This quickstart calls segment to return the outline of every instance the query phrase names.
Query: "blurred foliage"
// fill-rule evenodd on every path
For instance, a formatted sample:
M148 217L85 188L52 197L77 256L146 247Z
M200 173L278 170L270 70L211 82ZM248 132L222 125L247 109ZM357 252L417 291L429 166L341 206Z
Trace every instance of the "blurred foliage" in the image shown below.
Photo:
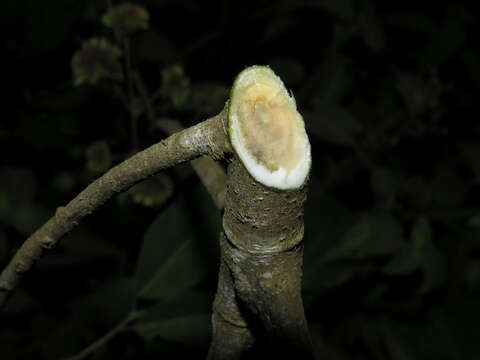
M148 206L158 206L164 204L170 197L173 193L173 184L170 178L164 174L160 173L132 187L129 192L132 196L134 202Z
M112 28L119 33L126 33L133 32L137 30L144 30L148 28L149 14L145 8L140 6L128 3L123 3L111 9L103 16L102 20L105 25Z
M190 84L189 80L186 76L183 69L180 65L174 65L164 68L162 71L162 87L163 93L167 95L170 99L174 106L178 107L182 106L185 102L189 94L190 88Z
M86 166L88 170L95 172L100 173L104 172L110 168L112 163L112 157L111 153L110 148L107 142L102 140L98 140L91 144L86 150Z
M76 52L72 59L72 65L74 76L74 83L76 86L84 84L97 84L100 80L108 78L119 79L122 77L120 64L118 60L121 54L120 49L105 39L92 38L84 43L81 50Z
M391 3L376 0L228 1L198 2L192 0L117 2L108 10L105 1L3 1L0 15L3 35L5 103L0 132L0 147L4 155L0 168L0 266L4 266L26 237L100 174L132 154L166 136L159 124L163 118L177 119L186 127L222 110L234 76L249 64L269 64L292 90L310 136L314 160L305 218L304 300L314 342L323 359L478 359L480 325L480 127L477 100L480 95L479 47L476 41L479 24L474 3L441 1L434 4L408 1ZM220 215L189 166L182 166L137 185L89 218L44 257L26 277L0 316L2 359L61 358L77 353L110 330L131 312L138 317L127 328L92 355L91 359L151 359L169 355L203 357L209 345L211 303L216 289Z

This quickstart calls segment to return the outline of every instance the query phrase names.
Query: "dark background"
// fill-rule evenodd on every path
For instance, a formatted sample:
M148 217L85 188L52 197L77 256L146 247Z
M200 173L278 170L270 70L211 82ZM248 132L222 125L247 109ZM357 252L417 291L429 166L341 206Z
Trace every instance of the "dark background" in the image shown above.
M304 301L312 335L323 359L477 359L480 325L480 128L478 106L480 83L477 9L465 1L375 1L365 0L241 1L148 0L140 2L150 13L149 28L130 35L133 68L141 73L151 94L160 89L154 106L158 116L179 119L186 127L220 111L236 74L250 64L269 64L293 92L305 120L313 151L313 165L305 217ZM181 166L107 203L39 261L27 275L0 315L0 358L5 359L61 359L77 353L110 330L134 308L142 312L139 320L92 355L91 359L151 359L170 354L204 358L210 341L210 305L215 291L218 260L217 235L220 230L220 215L190 166ZM27 236L96 177L132 153L129 115L114 87L125 88L125 82L105 80L95 85L73 86L72 56L90 37L116 38L101 22L107 3L93 0L2 0L0 7L2 70L2 111L0 134L0 264L2 268ZM140 150L166 136L142 113L138 120ZM171 81L166 80L173 65L182 66Z

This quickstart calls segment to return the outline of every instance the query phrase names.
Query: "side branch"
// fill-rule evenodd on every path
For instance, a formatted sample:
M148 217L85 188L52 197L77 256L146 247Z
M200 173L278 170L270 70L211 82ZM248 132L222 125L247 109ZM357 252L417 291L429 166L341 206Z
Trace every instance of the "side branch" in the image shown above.
M10 294L20 281L22 274L29 270L37 259L41 257L44 249L48 249L55 245L59 239L76 227L81 220L94 211L114 195L127 189L140 181L165 169L196 158L202 156L207 155L215 159L222 158L225 152L230 151L229 141L225 130L226 110L223 110L219 115L173 135L166 139L140 152L114 167L91 184L64 207L59 207L55 215L27 239L0 275L0 308L5 304Z

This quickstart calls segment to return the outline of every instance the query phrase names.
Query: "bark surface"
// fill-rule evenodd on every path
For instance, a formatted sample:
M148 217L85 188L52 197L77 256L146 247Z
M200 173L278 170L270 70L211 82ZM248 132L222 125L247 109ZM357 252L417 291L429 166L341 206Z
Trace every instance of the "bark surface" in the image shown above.
M306 199L306 185L294 190L279 190L265 186L253 179L236 155L229 165L226 203L223 219L224 234L221 238L222 265L217 293L216 304L222 302L224 306L214 306L213 325L215 329L210 355L215 352L212 348L226 346L231 334L221 326L221 321L248 326L255 340L261 342L259 350L270 356L274 354L290 355L303 359L313 358L311 341L305 317L301 293L302 260L303 250L303 206ZM241 358L241 348L231 359ZM243 348L244 355L248 347Z

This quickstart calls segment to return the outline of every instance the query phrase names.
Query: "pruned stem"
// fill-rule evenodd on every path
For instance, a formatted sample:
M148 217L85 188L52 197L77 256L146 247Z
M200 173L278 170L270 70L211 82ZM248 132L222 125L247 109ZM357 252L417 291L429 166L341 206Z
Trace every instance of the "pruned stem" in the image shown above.
M221 242L222 258L232 277L236 296L243 306L243 316L248 319L247 323L253 330L252 321L260 323L260 328L253 332L254 337L266 338L269 351L284 355L289 354L301 359L313 359L313 351L304 311L301 293L302 259L303 253L303 205L306 198L306 186L290 190L281 190L268 187L258 182L251 176L238 157L235 156L229 165L227 195L223 224L225 235Z
M229 150L229 143L225 129L225 111L222 111L219 115L173 135L166 139L140 152L116 166L96 180L65 206L58 208L55 215L27 239L0 275L0 308L4 305L9 295L16 287L24 273L29 270L37 259L41 257L44 249L48 249L55 245L59 239L76 227L83 218L89 215L114 195L127 189L142 180L157 173L162 170L207 154L216 159L223 157L224 153Z
M223 354L218 359L238 359L244 355L250 344L233 342L235 351L229 352L225 349L231 347L231 338L236 329L225 324L239 324L248 327L255 342L252 352L260 358L290 357L300 359L314 359L313 350L304 312L301 290L303 244L303 212L311 160L310 146L302 118L298 111L293 97L286 89L281 80L269 67L254 66L244 70L237 76L232 89L228 114L229 136L234 152L228 167L226 199L223 218L223 235L220 242L222 264L212 320L214 331L213 339L209 354L211 359L217 359L212 354Z
M213 330L211 343L207 359L210 360L239 360L253 345L255 340L252 331L243 316L240 309L234 287L233 279L222 253L217 290L213 306L212 323ZM224 235L222 232L220 240L223 241Z

